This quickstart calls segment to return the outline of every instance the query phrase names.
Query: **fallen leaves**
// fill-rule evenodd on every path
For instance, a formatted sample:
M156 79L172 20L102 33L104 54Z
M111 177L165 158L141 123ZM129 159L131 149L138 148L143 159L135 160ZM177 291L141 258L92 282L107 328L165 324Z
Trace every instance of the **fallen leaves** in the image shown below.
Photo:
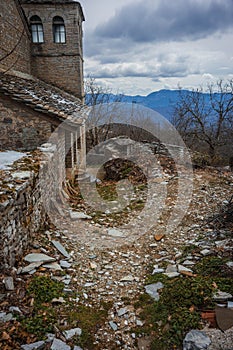
M156 234L154 237L156 241L161 241L165 236L165 234Z

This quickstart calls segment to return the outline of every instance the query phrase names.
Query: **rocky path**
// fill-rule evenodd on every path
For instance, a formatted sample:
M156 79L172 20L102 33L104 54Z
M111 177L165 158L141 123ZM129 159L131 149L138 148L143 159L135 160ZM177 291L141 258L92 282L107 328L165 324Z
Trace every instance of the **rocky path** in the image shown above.
M224 256L225 252L228 258L232 249L232 239L225 230L217 232L209 225L204 224L207 217L217 212L231 194L233 186L233 176L229 173L197 170L194 176L194 185L193 200L181 225L173 231L165 234L166 230L166 216L173 204L172 194L167 205L167 211L160 220L158 232L152 229L147 234L141 235L134 242L130 242L115 231L106 245L106 230L112 229L108 221L104 227L97 222L88 220L72 223L68 228L63 217L60 222L62 229L51 228L40 234L29 250L25 259L19 263L17 270L11 272L12 279L7 276L2 276L3 284L0 294L1 300L0 305L1 349L5 350L14 349L22 349L26 350L39 349L65 350L96 349L106 350L117 349L150 349L150 341L140 329L144 324L144 320L140 316L140 307L134 305L140 295L145 294L145 285L149 285L148 276L158 273L163 273L172 278L181 274L188 276L193 274L193 266L202 258L214 252ZM21 329L20 318L14 317L17 312L20 317L24 316L29 317L33 309L34 299L25 292L34 276L47 276L52 279L63 283L66 297L61 296L50 302L61 310L59 319L52 333L45 341L37 336L30 336L29 332ZM97 310L103 310L104 317L97 315L96 324L91 327L92 336L79 343L79 332L85 332L84 322L88 323L88 312L91 317L96 314ZM69 304L72 309L83 307L87 310L87 319L76 323L68 317L65 304ZM232 349L232 333L221 340L221 349ZM184 253L183 246L197 246L196 253ZM176 184L172 177L165 176L164 181L169 181L170 193ZM96 231L104 244L93 244L92 238ZM42 254L51 258L46 261L39 257L35 254ZM155 299L158 293L156 289L149 292ZM214 343L214 339L208 349L215 350ZM71 334L67 336L63 330L70 330ZM232 268L230 257L227 267ZM32 344L38 341L42 341L33 346L25 344ZM13 306L20 309L9 309Z

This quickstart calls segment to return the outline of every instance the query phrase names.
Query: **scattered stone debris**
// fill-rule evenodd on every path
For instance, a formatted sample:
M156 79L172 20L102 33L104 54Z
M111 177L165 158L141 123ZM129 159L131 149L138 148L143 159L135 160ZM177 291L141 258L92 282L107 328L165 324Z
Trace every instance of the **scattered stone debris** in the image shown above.
M8 291L13 291L14 289L14 282L13 277L7 277L4 279L5 289Z
M23 350L40 350L44 348L45 344L45 342L43 341L39 341L31 344L22 345L21 348Z
M51 350L71 350L71 347L64 342L59 339L55 338L54 338L51 348Z
M28 295L25 291L31 280L36 276L48 276L51 280L61 282L61 289L56 297L52 296L50 303L51 309L61 309L61 315L56 322L59 328L49 329L50 335L43 346L51 350L82 350L76 341L76 336L83 338L87 333L93 337L90 341L94 348L108 350L115 347L131 350L142 349L150 349L149 345L153 340L153 336L146 338L144 334L144 328L146 321L140 314L140 306L136 307L135 304L140 296L146 292L155 302L162 300L162 294L165 289L166 279L170 283L199 276L199 268L208 269L208 259L213 258L222 261L221 266L223 273L231 274L233 265L232 258L232 232L225 230L218 232L211 228L202 226L204 216L215 207L215 202L209 197L207 192L198 189L207 181L213 181L212 175L197 171L195 182L194 201L181 227L168 235L156 240L154 232L149 232L133 242L128 242L126 232L115 226L99 226L94 222L88 231L88 235L92 236L93 230L109 241L113 239L125 241L121 246L97 247L91 243L84 244L80 239L81 229L74 222L74 231L56 230L52 227L44 234L40 233L41 237L36 237L36 244L32 246L32 250L18 265L17 273L11 273L14 278L14 288L11 293L6 293L4 283L1 292L3 302L0 311L0 322L4 332L4 337L0 341L1 346L3 342L13 344L12 349L17 350L24 345L15 345L14 340L9 331L10 327L17 327L18 318L30 318L35 299L35 295ZM191 331L191 336L187 334L184 341L185 350L201 349L199 345L208 350L230 349L233 332L231 328L222 333L219 329L211 335L208 327L205 331L211 341L211 345L207 340L202 345L198 331ZM103 321L98 316L95 326L90 331L85 328L85 323L69 324L65 314L68 307L75 310L80 307L81 312L87 311L88 322L96 310L107 310ZM232 311L232 293L225 293L223 287L217 283L212 297L215 303L223 304L223 309ZM216 184L216 196L223 198L233 187L228 183L223 185L221 177L221 182ZM31 339L35 344L45 338L39 337ZM172 188L173 183L168 176L166 183ZM20 344L25 344L29 342L25 337ZM221 334L221 343L215 341ZM80 342L83 349L87 348ZM214 348L215 342L219 347ZM204 267L200 265L204 260ZM213 265L216 271L218 266ZM191 306L190 312L194 312ZM175 278L171 280L166 277ZM2 281L7 277L3 276ZM161 228L163 223L161 219Z
M65 257L69 259L70 257L69 253L67 251L62 244L58 241L52 240L52 242L56 249Z
M191 330L186 336L183 343L183 350L201 350L208 349L208 347L211 343L211 341L210 339L204 332L196 330Z
M80 336L82 334L82 330L79 328L73 328L75 329L65 330L63 333L66 339L67 340L68 340L77 335L78 336Z
M24 257L24 260L30 263L35 263L40 262L44 263L51 262L55 261L56 259L45 254L39 253L31 253Z
M159 282L157 283L156 283L145 286L146 293L150 295L154 300L158 301L159 299L159 293L158 291L164 287L163 283Z
M82 212L72 211L70 211L70 218L73 220L85 220L92 219L92 217L91 216L86 214Z

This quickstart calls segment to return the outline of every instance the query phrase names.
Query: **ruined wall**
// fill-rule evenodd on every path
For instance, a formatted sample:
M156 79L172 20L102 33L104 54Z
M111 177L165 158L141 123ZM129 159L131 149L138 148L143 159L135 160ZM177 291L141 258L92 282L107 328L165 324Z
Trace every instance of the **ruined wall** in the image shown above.
M49 2L44 4L32 3L28 3L21 1L22 5L29 23L30 23L30 18L35 15L39 16L43 24L44 36L44 43L31 43L31 55L32 74L42 80L63 89L68 92L82 99L84 95L83 86L83 67L82 28L83 15L80 5L77 3L65 3L67 4ZM59 16L63 18L66 31L66 43L53 43L53 30L52 26L54 16Z
M0 3L0 69L7 70L12 69L20 71L26 73L30 74L30 35L28 30L27 25L19 6L17 6L17 1L11 0L1 0Z
M41 119L37 114L37 112L22 105L5 96L1 96L0 101L0 149L15 150L21 151L24 150L29 151L34 150L40 145L48 140L51 134L51 124L48 122Z
M64 134L61 133L58 138L59 142L57 147L57 151L52 152L50 150L47 156L37 151L33 152L33 156L24 158L14 163L13 167L9 170L0 171L0 185L1 189L0 198L0 269L12 268L22 256L29 245L36 238L37 232L44 227L47 217L47 207L53 204L54 200L58 197L60 198L60 191L65 180L65 173ZM46 173L46 178L41 175ZM40 172L38 165L40 163Z

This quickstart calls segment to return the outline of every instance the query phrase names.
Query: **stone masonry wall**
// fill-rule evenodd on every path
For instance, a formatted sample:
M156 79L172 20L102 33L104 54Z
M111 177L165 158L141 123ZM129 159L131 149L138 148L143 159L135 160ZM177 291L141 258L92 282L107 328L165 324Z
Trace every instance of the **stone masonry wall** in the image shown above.
M25 157L14 163L10 170L0 171L0 186L1 190L0 195L0 269L12 268L22 256L29 245L36 237L37 233L43 228L47 219L47 213L46 209L50 204L50 200L60 196L60 191L65 180L64 143L64 135L60 134L58 139L57 152L49 152L46 157L38 151L33 152L30 156ZM46 180L41 174L46 173Z
M37 4L36 3L28 4L21 2L29 24L31 16L36 15L40 17L43 25L44 35L44 43L32 43L31 47L32 61L31 59L32 69L32 74L42 80L63 89L68 92L82 99L84 95L83 86L83 67L82 28L82 20L83 20L79 5L78 3L73 3L59 4L55 3ZM66 43L54 43L53 40L53 27L52 29L53 19L55 16L59 16L63 18L66 32Z
M49 139L51 132L51 125L49 122L41 120L40 116L37 116L37 112L25 107L26 106L20 104L5 96L1 96L0 101L0 150L16 150L20 151L24 150L29 151L34 150L40 145L44 143Z
M14 0L1 0L0 3L0 69L7 70L12 69L20 71L26 73L30 74L30 37L26 22L23 17L22 13Z

